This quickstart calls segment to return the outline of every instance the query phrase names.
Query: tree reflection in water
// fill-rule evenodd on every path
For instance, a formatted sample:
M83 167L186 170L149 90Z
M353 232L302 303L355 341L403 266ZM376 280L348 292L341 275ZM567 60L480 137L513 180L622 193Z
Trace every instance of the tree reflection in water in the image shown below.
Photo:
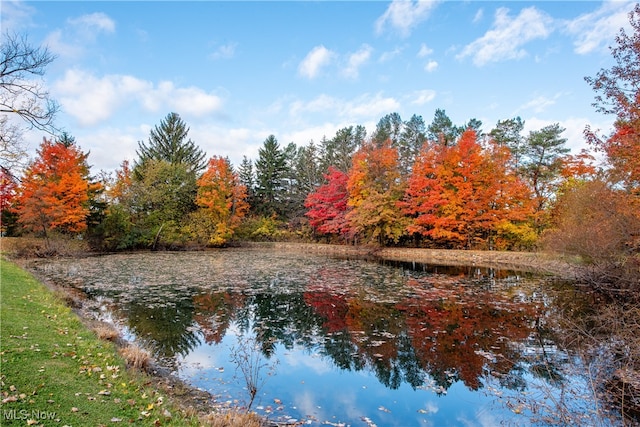
M90 259L70 261L80 265L36 265L52 278L69 282L93 295L108 298L110 312L131 334L173 367L177 357L184 357L203 345L219 347L227 334L254 336L265 358L273 358L280 346L287 350L302 348L331 362L336 369L346 372L370 372L388 389L395 390L407 385L415 390L427 387L444 396L458 382L473 392L497 385L504 390L525 391L530 378L537 378L553 387L565 381L563 372L568 360L566 354L555 349L555 329L548 315L554 310L550 284L539 278L527 278L514 273L467 267L436 267L403 263L379 264L355 260L338 260L309 256L238 250L199 254L173 254L172 267L182 269L180 275L164 265L166 255L129 256L100 257L100 271ZM100 281L88 273L102 271Z

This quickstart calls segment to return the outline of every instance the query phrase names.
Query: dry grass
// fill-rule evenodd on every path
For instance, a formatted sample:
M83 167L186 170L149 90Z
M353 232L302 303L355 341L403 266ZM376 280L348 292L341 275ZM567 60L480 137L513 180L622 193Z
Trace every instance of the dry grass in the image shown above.
M4 237L0 238L0 252L16 258L44 258L56 256L76 256L88 253L89 248L86 242L81 240L73 239L64 236L58 237L57 236L48 239L29 237Z
M231 411L230 412L220 413L211 413L200 417L199 420L203 426L212 427L266 427L265 420L254 413L243 413Z
M91 328L99 339L108 341L113 342L117 341L120 336L119 331L113 326L107 323L101 322Z
M125 347L121 348L120 352L122 356L125 360L128 367L136 369L142 371L146 371L150 366L152 360L149 352L136 345L132 344Z

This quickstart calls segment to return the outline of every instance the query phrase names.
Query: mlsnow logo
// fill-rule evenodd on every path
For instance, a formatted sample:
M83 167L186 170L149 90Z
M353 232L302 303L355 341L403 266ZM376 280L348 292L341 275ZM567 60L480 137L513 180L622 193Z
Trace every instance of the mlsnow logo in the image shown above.
M14 409L12 410L3 410L2 418L6 420L26 420L30 419L37 420L54 420L56 416L56 413L51 411L29 410L18 410Z

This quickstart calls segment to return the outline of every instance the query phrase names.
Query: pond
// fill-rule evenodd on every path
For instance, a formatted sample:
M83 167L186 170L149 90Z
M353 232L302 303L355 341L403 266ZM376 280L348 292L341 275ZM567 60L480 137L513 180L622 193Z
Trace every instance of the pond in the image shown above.
M94 304L96 317L115 323L126 338L146 348L177 377L212 394L212 405L247 406L274 421L291 424L372 426L525 425L566 421L568 411L572 420L588 424L597 411L579 358L559 346L561 331L554 321L554 313L582 303L570 285L530 274L471 267L448 267L335 258L261 248L242 248L200 252L163 252L108 255L88 258L34 261L30 267L55 282L83 290Z

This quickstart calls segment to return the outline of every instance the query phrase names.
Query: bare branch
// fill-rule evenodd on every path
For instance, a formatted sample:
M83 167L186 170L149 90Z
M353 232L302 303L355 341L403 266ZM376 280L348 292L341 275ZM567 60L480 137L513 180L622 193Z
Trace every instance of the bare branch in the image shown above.
M4 37L0 49L0 113L16 114L28 123L29 127L39 129L52 134L57 130L53 124L55 115L59 110L59 105L51 98L42 81L34 78L38 76L43 76L46 68L55 58L46 47L34 47L30 45L26 37L7 33Z

